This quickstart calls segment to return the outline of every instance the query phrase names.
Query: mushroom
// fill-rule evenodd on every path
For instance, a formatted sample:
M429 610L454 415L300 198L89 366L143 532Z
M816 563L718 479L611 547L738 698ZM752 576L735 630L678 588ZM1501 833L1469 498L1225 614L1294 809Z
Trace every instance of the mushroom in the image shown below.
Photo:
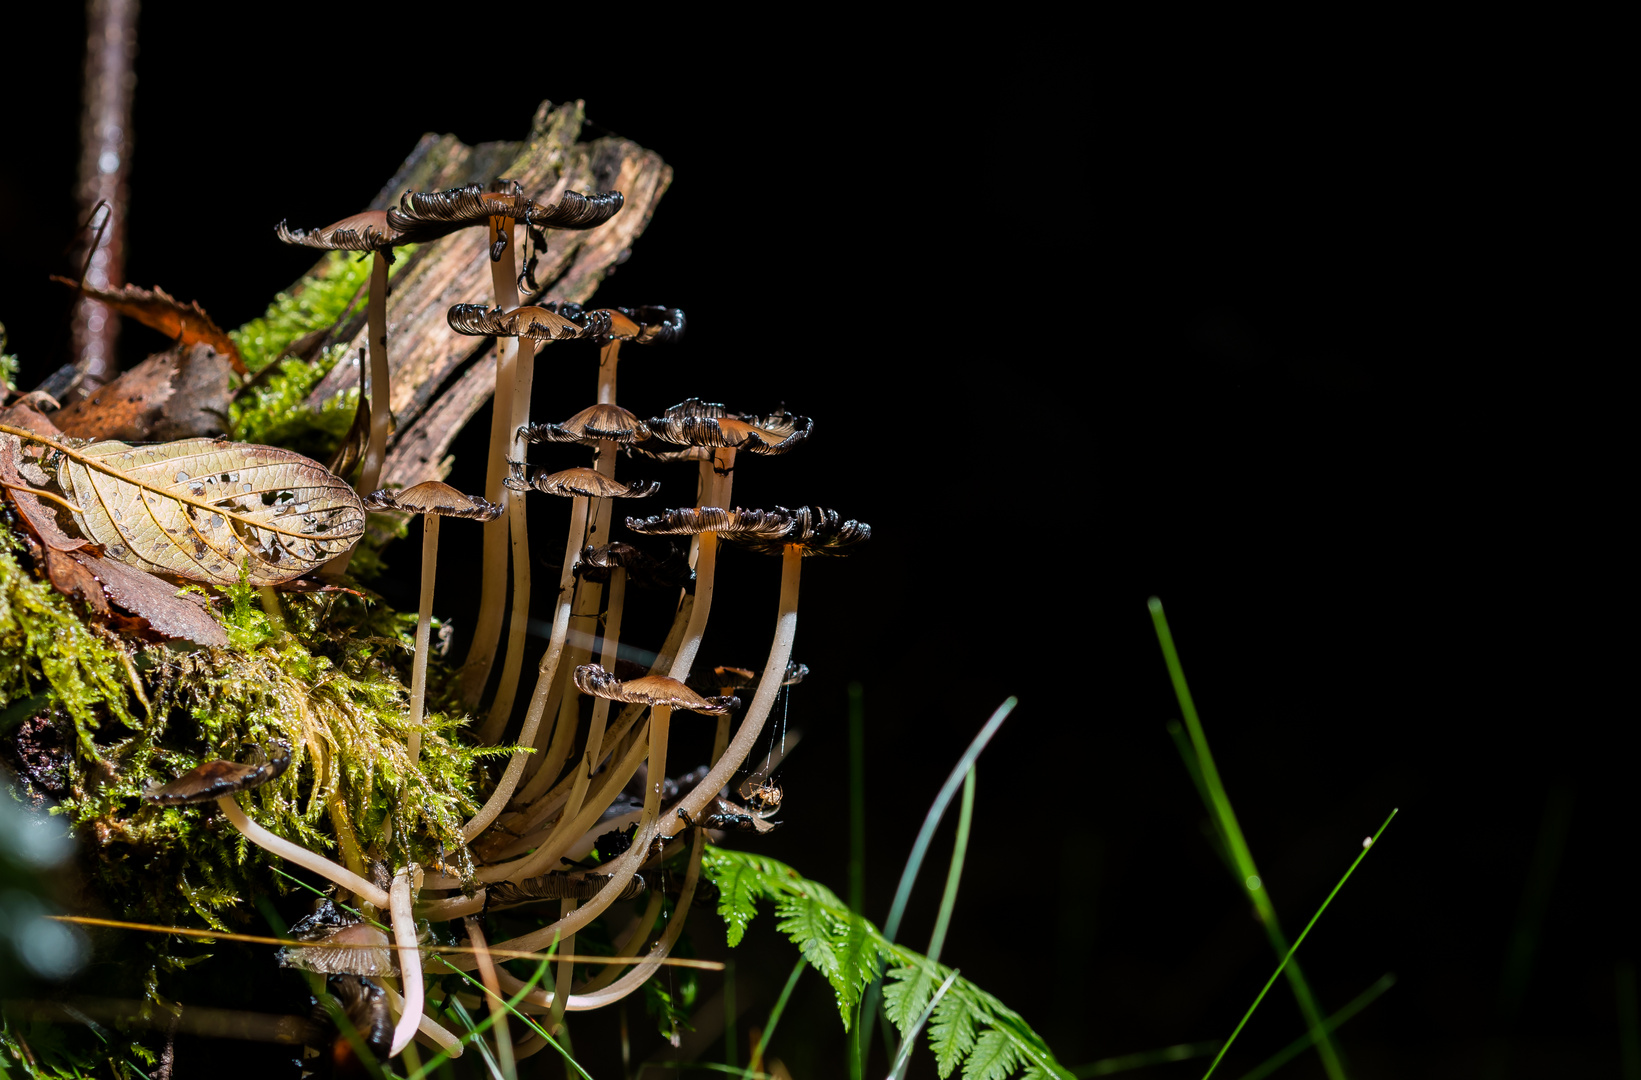
M368 509L423 514L423 546L422 575L413 665L407 750L412 764L418 760L425 696L426 670L430 639L431 611L439 537L440 519L445 516L465 518L487 522L496 518L503 509L487 500L466 495L441 481L429 481L398 492L382 489L371 492L364 500Z
M258 762L241 764L219 759L203 763L169 783L147 789L142 795L146 801L162 806L177 806L214 801L233 826L252 843L330 880L379 908L389 907L388 893L375 884L320 855L274 834L251 820L234 799L238 792L254 789L284 773L291 761L289 747L274 743L274 755Z
M282 947L276 955L279 966L332 975L344 974L358 976L396 976L386 933L376 926L340 909L329 899L321 899L311 914L290 925L289 937L310 944Z
M514 570L512 610L506 656L497 695L481 733L486 743L497 740L509 719L522 667L531 589L526 517L522 503L514 507L508 502L508 525L505 530L486 529L479 615L474 638L463 673L464 698L470 707L476 706L488 676L499 640L508 556L507 536L511 537ZM593 319L585 327L543 307L525 306L509 310L487 309L481 305L454 305L446 315L450 326L461 334L518 338L517 378L509 384L511 397L503 394L498 366L498 387L492 413L504 423L500 430L493 419L486 498L502 500L506 477L501 474L508 461L509 436L527 426L535 342L565 341L597 333L602 321Z
M624 703L639 703L654 708L684 709L710 715L721 715L739 706L739 699L733 696L704 696L677 679L663 676L648 675L626 681L620 680L597 663L579 666L574 673L575 686L586 694Z
M528 483L525 465L516 462L504 485L516 491L535 490L572 497L572 513L549 643L538 670L538 678L518 739L519 750L511 756L501 779L488 801L464 827L464 837L471 841L499 815L515 791L539 731L566 638L575 583L574 570L577 553L581 550L587 521L588 499L591 493L633 497L651 494L656 485L611 486L607 479L590 469L570 469L541 478L542 483ZM567 756L573 733L562 724L545 753L546 767L554 776ZM506 668L496 702L506 704L505 712L494 708L486 729L493 725L498 714L505 717L511 710L516 679L508 681ZM513 666L514 640L509 641L509 667ZM514 636L522 649L522 624ZM520 564L528 561L522 550L516 557ZM522 516L522 499L514 504ZM515 611L522 601L515 595Z
M707 776L680 804L681 813L661 823L661 833L670 837L685 828L685 819L699 817L753 748L786 675L797 622L798 591L802 560L807 555L844 555L852 547L871 538L870 526L854 520L842 520L834 510L806 506L794 512L779 507L775 513L790 519L790 527L781 537L753 531L725 537L735 544L782 556L782 577L775 638L751 705L733 740Z
M468 227L488 227L494 301L498 308L511 309L520 304L514 237L515 224L522 221L530 228L589 229L605 222L621 209L623 198L618 191L590 195L568 191L551 205L541 205L524 195L519 183L498 179L487 188L477 183L437 192L405 192L398 207L387 212L388 223L408 242L429 241ZM526 421L532 381L535 338L523 335L512 350L498 339L496 375L485 498L505 505L502 483L509 435ZM523 525L509 513L507 525L495 524L484 530L485 562L479 616L462 680L463 696L470 708L477 705L487 681L499 639L506 587L507 535Z
M389 289L388 273L394 245L406 242L389 223L387 211L375 210L360 213L316 230L292 230L282 220L275 233L282 242L323 250L372 252L373 261L369 288L367 350L370 379L370 433L356 490L362 495L377 488L386 453L386 443L391 422L390 389L386 318L386 301ZM346 567L351 551L337 560L338 570Z

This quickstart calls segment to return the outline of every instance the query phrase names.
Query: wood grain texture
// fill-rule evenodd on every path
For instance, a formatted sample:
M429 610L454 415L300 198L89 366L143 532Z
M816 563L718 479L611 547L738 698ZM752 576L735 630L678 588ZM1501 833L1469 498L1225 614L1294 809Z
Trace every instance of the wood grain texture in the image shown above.
M543 290L531 298L588 302L604 277L629 255L671 180L671 170L656 153L614 136L579 143L584 116L582 101L555 106L543 101L525 141L465 145L453 136L425 136L369 207L377 210L394 205L405 190L438 190L502 177L519 182L528 196L549 204L566 191L622 190L625 206L610 222L588 231L551 231L534 273ZM492 339L465 337L449 329L445 313L456 303L489 303L492 295L486 231L471 228L422 246L395 277L387 305L392 405L396 427L381 483L410 485L449 474L448 450L464 424L488 402L494 389L495 363ZM347 354L317 386L308 400L315 406L359 384L358 362L367 331L362 310L337 328L325 343L344 343ZM340 216L356 208L337 208Z

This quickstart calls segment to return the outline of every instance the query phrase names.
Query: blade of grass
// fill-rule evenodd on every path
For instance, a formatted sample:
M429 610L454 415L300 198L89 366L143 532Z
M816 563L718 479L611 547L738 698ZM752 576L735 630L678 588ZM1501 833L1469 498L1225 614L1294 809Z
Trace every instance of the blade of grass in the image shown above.
M738 1053L736 971L734 958L726 960L724 988L725 1042L725 1063L728 1068L736 1071Z
M445 1008L460 1020L465 1033L462 1037L464 1043L477 1049L488 1070L492 1080L505 1080L499 1062L491 1048L484 1039L473 1019L459 999L452 995L446 1001ZM412 1076L425 1075L425 1067L416 1071Z
M1182 668L1160 600L1153 596L1147 604L1185 722L1200 775L1200 791L1204 791L1241 881L1251 899L1275 953L1280 957L1291 953L1272 904L1216 768ZM1323 1028L1323 1013L1302 973L1302 968L1284 965L1288 971L1287 978L1308 1028L1317 1035L1317 1050L1330 1080L1347 1080L1337 1050Z
M750 1080L762 1069L764 1053L797 982L808 962L801 957L794 967L770 1014L747 1068L743 1073L743 1080Z
M1395 984L1395 974L1387 973L1349 1003L1327 1018L1325 1025L1330 1032L1345 1023ZM1262 1080L1299 1055L1313 1043L1314 1039L1311 1033L1307 1032L1251 1071L1243 1075L1239 1080Z
M935 991L930 1001L911 1028L906 1032L896 1056L889 1080L903 1080L917 1036L933 1014L940 1001L955 982L959 975L958 971L954 969Z
M1378 840L1399 811L1393 808L1376 833L1363 842L1363 850L1359 853L1307 924L1219 1051L1202 1079L1208 1080L1247 1022L1288 964L1321 916L1370 850L1377 846Z
M958 788L984 748L1017 705L1019 699L1010 695L994 712L966 749L935 798L914 843L911 855L901 877L889 915L883 929L885 941L892 944L898 931L911 891L937 827ZM858 1028L870 1029L876 1023L882 983L880 978L867 989ZM894 1059L894 1038L886 1023L882 1032L889 1061ZM864 1054L864 1034L861 1039Z
M1500 1012L1506 1021L1513 1021L1521 1013L1562 852L1565 847L1573 810L1573 792L1566 783L1558 781L1550 789L1530 865L1526 883L1503 969L1500 986Z
M1151 1051L1139 1052L1100 1060L1071 1070L1074 1076L1081 1080L1131 1071L1159 1064L1164 1064L1213 1054L1219 1047L1218 1041L1208 1041L1170 1046Z
M865 809L864 804L864 716L862 684L857 681L848 685L848 711L850 770L850 792L849 801L850 823L849 901L850 909L864 916ZM857 1005L856 1021L850 1033L849 1058L849 1080L862 1080L865 1065L863 1052L868 1043L862 1035L859 1006ZM729 1065L735 1064L732 1047Z
M938 962L956 899L972 821L977 767L971 765L965 777L958 827L946 884L931 941L925 955L931 967ZM938 1000L956 977L954 972L932 999L924 1016L902 1035L899 1046L891 1060L895 1063L890 1075L896 1077L903 1075L917 1037Z
M1627 960L1619 963L1616 969L1616 1002L1619 1026L1621 1065L1622 1080L1641 1080L1641 1006L1638 1002L1636 970L1633 963Z

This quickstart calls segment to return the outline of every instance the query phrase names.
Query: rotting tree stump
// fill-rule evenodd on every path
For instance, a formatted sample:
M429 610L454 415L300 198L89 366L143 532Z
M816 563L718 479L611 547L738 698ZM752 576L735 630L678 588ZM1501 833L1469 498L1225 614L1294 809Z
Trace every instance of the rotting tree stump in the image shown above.
M537 108L527 140L466 145L452 135L425 135L368 208L390 209L406 190L432 191L501 178L518 182L527 196L549 205L565 191L622 191L625 206L609 223L587 231L549 231L534 275L542 290L525 301L563 300L587 303L607 273L626 259L673 175L659 155L616 135L578 142L585 117L583 101L556 106L546 101ZM493 303L487 230L465 229L418 248L395 277L387 304L392 410L395 423L381 484L409 486L450 474L450 445L466 424L493 396L496 364L495 340L458 335L447 323L447 310L455 303ZM345 355L311 393L308 403L315 407L359 384L360 353L366 342L366 312L363 305L311 346L310 356L327 346L345 342ZM323 259L308 274L323 275Z

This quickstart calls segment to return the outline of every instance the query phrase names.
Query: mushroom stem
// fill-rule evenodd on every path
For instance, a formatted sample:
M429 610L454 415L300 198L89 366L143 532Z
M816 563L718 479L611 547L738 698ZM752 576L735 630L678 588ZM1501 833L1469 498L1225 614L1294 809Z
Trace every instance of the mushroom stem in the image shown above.
M395 1028L389 1052L389 1058L399 1055L414 1037L422 1017L424 993L419 947L412 907L416 881L421 876L419 868L413 862L395 875L389 894L389 907L397 950L404 998L401 1015Z
M697 885L704 842L702 831L696 830L686 877L673 915L662 937L648 955L628 973L603 990L570 995L559 1006L560 996L533 990L524 996L521 1003L541 1008L557 1009L561 1007L570 1011L585 1011L599 1008L625 997L649 979L667 956L681 933ZM524 988L524 982L504 971L498 971L498 978L504 991L514 993Z
M500 637L507 582L506 576L511 513L484 525L483 572L479 610L474 637L461 677L461 697L467 709L475 709L486 685ZM511 395L515 377L515 365L522 339L496 337L497 368L488 453L485 499L504 506L509 494L502 482L508 472L507 453L513 431ZM491 263L495 304L505 310L518 306L513 227L503 229L506 244L499 259Z
M373 883L324 857L276 835L252 821L231 795L223 795L216 800L218 807L240 833L253 843L276 855L305 868L347 889L380 909L389 907L389 894Z
M509 1032L506 1003L500 992L495 966L489 953L480 920L470 915L465 920L469 941L474 948L481 980L489 996L486 1005L493 1019L494 1037L498 1067L503 1077L515 1076L512 1041Z
M570 995L570 987L574 965L572 961L565 959L559 961L555 984L554 1003L546 1026L549 1034L556 1034L563 1022L564 1006ZM578 908L578 899L566 898L561 901L561 917L568 917ZM575 951L575 935L572 933L561 940L559 948L561 952L572 955Z
M389 261L382 250L374 250L369 290L367 351L370 371L370 433L356 490L362 495L377 490L386 454L386 444L391 423L390 380L387 341L386 313Z
M458 1037L429 1017L424 1012L417 1025L419 1033L453 1058L461 1057L463 1045ZM400 1013L401 1019L404 1014L404 1000L392 987L383 985L391 1010Z
M504 809L516 788L545 710L546 698L558 666L568 629L570 606L574 583L574 568L586 522L588 498L576 495L573 501L571 520L558 593L558 602L548 647L541 662L537 684L519 738L519 748L511 757L501 780L485 805L463 828L464 838L469 841L480 834Z
M616 400L617 369L619 360L619 352L622 342L621 338L613 338L600 349L599 372L597 398L598 404L614 404Z
M417 627L415 637L408 730L406 740L407 751L411 764L418 762L425 700L427 662L430 645L431 609L435 583L435 574L441 515L428 513L423 515L423 545L420 592Z
M751 751L767 719L784 678L795 636L803 549L801 545L788 544L783 552L782 579L776 630L771 650L754 697L745 717L723 756L715 763L707 775L678 805L690 819L698 818ZM684 821L675 814L659 824L661 832L669 838L685 828Z
M486 891L480 888L472 897L457 895L424 903L420 909L422 917L431 922L446 921L482 913L486 902Z
M660 912L663 896L659 889L651 892L644 911L639 917L627 937L616 950L614 957L625 958L634 956L643 943ZM590 978L578 992L582 994L587 994L602 988L629 969L630 965L611 963Z
M536 847L530 854L511 862L481 867L478 872L478 881L488 883L503 880L520 881L554 868L559 860L584 833L595 826L605 810L633 776L646 753L646 741L640 736L606 775L594 798L585 801L580 812L572 818L561 817L560 822Z
M696 569L695 600L689 623L682 643L668 673L670 677L681 682L687 682L700 645L711 609L714 589L716 554L718 547L718 533L709 531L698 534L699 545Z
M526 501L521 497L510 501L508 511L513 570L513 592L503 671L485 730L497 729L497 738L510 720L521 674L524 648L528 635L531 587L531 576L528 552ZM528 424L533 381L534 339L520 336L517 340L517 355L514 367L512 425L515 441L509 444L508 457L517 449L516 433Z

